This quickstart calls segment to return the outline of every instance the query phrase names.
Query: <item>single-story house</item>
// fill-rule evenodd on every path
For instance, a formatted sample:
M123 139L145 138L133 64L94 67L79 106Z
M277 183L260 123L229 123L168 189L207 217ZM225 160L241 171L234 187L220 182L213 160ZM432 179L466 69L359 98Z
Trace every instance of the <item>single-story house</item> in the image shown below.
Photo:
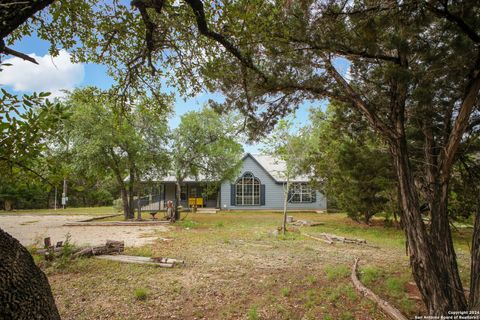
M234 181L223 181L218 189L209 192L205 196L204 190L208 186L208 182L195 180L190 178L186 179L181 186L180 200L183 207L190 207L196 203L198 207L214 208L225 210L282 210L284 201L284 186L286 182L282 175L286 164L272 156L248 153L243 156L240 173ZM327 205L325 196L319 191L311 187L308 176L299 176L291 179L292 187L288 197L289 201L288 210L326 210ZM154 202L158 203L160 210L164 208L166 201L170 200L174 201L176 192L175 177L167 176L157 180L147 193L156 194Z

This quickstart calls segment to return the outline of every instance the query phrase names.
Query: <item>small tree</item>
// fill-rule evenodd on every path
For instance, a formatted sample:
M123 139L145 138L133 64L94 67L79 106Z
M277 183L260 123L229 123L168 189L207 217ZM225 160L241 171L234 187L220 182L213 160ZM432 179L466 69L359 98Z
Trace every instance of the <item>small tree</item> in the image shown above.
M311 114L311 125L305 132L308 137L305 141L306 165L310 165L315 169L314 176L324 181L323 185L331 200L335 201L339 208L346 211L349 217L357 221L362 217L367 225L375 214L389 209L396 208L397 200L397 192L391 158L384 143L379 140L361 117L340 105L331 103L325 113L319 110L313 110Z
M115 98L94 88L73 91L66 103L71 107L72 113L69 123L71 150L74 165L84 169L91 174L102 176L113 174L122 197L125 219L132 219L134 215L134 199L137 183L141 175L147 172L161 168L165 168L166 158L165 146L160 142L166 140L167 129L166 122L166 116L169 110L168 100L161 102L141 95L134 104L129 105L127 109L115 104Z
M304 151L305 151L302 145L302 139L300 135L296 135L292 133L293 125L291 121L284 119L279 122L271 135L266 140L266 147L264 151L281 161L285 163L284 169L276 172L284 179L283 188L284 195L283 208L283 216L282 231L284 235L286 233L287 213L288 204L291 200L291 196L295 190L292 186L292 180L304 172L302 167Z
M209 181L211 189L215 189L221 181L232 178L237 174L243 149L236 136L237 130L234 120L230 117L220 115L210 108L205 108L199 112L192 111L182 116L180 125L174 130L172 138L172 150L171 155L172 167L176 180L175 221L181 217L178 209L180 202L181 183L188 177L202 178L202 180Z

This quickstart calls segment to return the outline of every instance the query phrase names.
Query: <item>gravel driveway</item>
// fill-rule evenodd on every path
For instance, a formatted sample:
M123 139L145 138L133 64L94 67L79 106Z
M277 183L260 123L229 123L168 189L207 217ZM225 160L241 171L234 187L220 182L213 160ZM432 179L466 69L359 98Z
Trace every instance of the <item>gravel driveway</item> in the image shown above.
M72 222L87 219L94 216L82 215L69 216L51 215L0 215L0 227L17 239L24 245L38 244L43 245L43 238L47 237L51 237L53 243L65 240L65 236L70 233L72 242L77 245L103 245L107 239L113 240L124 241L126 246L140 246L155 240L158 236L153 236L154 231L168 231L168 227L162 226L93 226L64 226L63 224L67 222Z

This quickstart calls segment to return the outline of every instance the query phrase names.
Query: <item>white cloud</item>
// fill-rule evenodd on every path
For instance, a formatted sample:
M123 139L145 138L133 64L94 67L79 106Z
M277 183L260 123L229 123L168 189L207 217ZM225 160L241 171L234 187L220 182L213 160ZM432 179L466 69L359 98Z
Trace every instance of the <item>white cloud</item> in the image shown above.
M40 64L37 65L19 58L15 57L4 60L3 63L8 63L13 65L4 67L0 73L0 85L11 86L15 91L30 92L52 92L51 97L59 97L65 94L60 90L71 90L77 85L81 83L84 77L84 68L83 64L76 64L71 62L69 53L65 50L61 50L58 56L54 57L48 54L42 56L38 56L34 54L28 54L32 57Z

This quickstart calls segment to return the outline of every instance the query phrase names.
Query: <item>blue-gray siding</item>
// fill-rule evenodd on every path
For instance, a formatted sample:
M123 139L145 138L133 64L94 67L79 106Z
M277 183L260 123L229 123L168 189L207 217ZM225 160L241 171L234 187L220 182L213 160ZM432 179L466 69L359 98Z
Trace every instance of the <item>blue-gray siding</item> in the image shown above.
M261 184L265 185L265 206L238 206L232 205L231 198L231 184L235 182L225 181L221 184L221 196L220 203L221 209L229 209L246 210L250 209L271 210L282 210L283 208L284 192L282 183L277 183L249 154L244 160L240 176L246 172L250 172L259 179ZM288 210L293 210L297 209L302 210L326 210L326 199L323 194L317 191L316 194L316 202L308 203L288 203Z

